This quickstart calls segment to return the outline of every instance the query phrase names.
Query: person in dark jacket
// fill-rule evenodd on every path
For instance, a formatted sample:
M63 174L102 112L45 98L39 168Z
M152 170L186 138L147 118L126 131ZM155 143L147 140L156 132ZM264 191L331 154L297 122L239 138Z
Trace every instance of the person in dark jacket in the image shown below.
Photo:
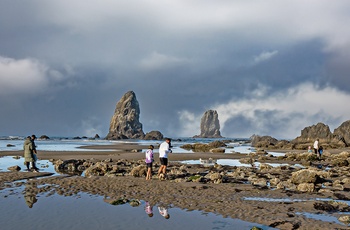
M25 139L23 147L24 151L24 161L27 168L27 171L30 172L30 163L31 163L35 173L36 172L37 172L33 155L33 146L30 135Z

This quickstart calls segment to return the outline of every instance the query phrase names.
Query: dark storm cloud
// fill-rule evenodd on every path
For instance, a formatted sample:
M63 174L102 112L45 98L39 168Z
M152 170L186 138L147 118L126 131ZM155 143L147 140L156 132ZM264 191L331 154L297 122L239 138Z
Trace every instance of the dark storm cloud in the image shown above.
M39 1L1 1L0 6L0 79L1 135L16 134L24 135L34 132L51 135L106 135L117 102L129 89L135 92L141 108L140 120L143 124L144 131L159 130L167 136L191 136L199 134L200 118L207 109L218 109L223 136L238 136L264 133L284 137L293 137L304 127L320 121L329 122L334 126L341 120L346 120L350 114L341 107L334 105L334 100L344 103L349 99L346 74L349 66L346 50L350 41L350 36L344 29L335 27L340 23L345 24L350 20L346 10L350 5L346 0L331 4L326 1L318 1L317 5L300 1L268 1L263 4L258 2L170 1L165 4L150 0L140 2L137 8L133 3L118 1ZM246 130L239 135L241 124L245 124ZM333 108L324 112L323 107ZM309 15L310 9L317 13Z

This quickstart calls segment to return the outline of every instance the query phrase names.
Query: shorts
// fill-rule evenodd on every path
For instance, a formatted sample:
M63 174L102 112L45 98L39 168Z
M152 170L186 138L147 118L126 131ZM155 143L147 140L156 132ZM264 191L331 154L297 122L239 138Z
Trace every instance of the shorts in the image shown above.
M160 158L160 162L162 166L163 165L167 166L168 162L168 158Z
M147 168L151 168L152 170L152 163L146 163L147 167Z

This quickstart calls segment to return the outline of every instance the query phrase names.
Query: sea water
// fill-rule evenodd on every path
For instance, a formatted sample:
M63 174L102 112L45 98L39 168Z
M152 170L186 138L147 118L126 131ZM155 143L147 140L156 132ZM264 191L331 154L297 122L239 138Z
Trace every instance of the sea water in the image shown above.
M80 193L74 196L61 196L57 194L49 195L47 193L33 194L26 194L24 185L17 187L0 190L0 217L1 229L8 230L17 230L19 229L34 230L89 229L102 229L106 230L113 229L156 229L189 229L193 230L198 229L204 230L209 229L250 229L255 226L265 229L275 229L270 227L255 223L248 222L237 219L227 218L215 214L198 211L190 211L171 206L167 208L170 219L166 219L159 213L157 204L152 204L153 216L149 217L145 210L146 201L141 200L139 206L133 207L128 204L114 206L104 201L103 197L84 193ZM33 197L32 202L28 203L24 197L29 195Z

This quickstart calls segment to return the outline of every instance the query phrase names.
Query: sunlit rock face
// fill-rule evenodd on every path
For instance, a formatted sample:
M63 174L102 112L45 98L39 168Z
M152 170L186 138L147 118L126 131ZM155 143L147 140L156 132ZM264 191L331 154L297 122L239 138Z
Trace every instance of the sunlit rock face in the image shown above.
M201 120L200 128L201 130L201 134L199 135L194 136L194 137L207 138L220 138L222 137L220 133L220 126L219 122L218 115L217 111L213 110L209 110L205 112Z
M109 132L106 138L110 140L125 139L143 139L145 135L142 129L142 125L139 121L140 111L139 104L133 91L129 91L123 95L123 96L119 101L116 106L115 112L111 119L110 125Z

